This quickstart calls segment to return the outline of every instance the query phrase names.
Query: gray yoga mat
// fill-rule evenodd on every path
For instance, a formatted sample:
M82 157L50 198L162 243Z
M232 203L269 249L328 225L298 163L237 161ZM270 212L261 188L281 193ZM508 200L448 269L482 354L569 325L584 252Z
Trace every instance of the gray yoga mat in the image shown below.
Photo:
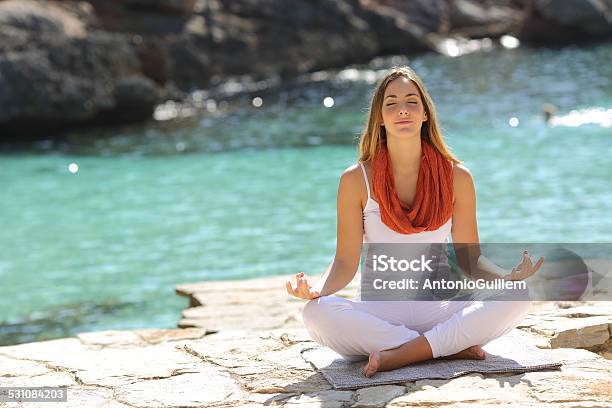
M330 349L319 346L302 351L302 357L316 367L335 389L346 390L379 385L401 383L426 379L449 379L470 373L516 373L560 368L561 362L550 357L543 351L533 346L527 338L514 331L491 342L483 347L486 354L485 360L431 360L390 371L377 373L371 378L366 378L360 370L367 361L353 362L345 360L338 354Z

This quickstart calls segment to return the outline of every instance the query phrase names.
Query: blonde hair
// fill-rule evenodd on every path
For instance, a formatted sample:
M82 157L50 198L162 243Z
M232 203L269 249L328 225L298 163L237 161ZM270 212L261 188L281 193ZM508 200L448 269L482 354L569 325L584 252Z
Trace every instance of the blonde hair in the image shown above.
M413 69L407 66L395 67L379 81L373 93L369 109L367 121L359 141L359 161L364 162L370 161L374 156L382 143L386 141L386 131L383 125L382 116L382 108L385 91L389 83L398 78L405 77L412 81L419 91L425 110L427 117L427 121L423 122L421 129L421 139L427 141L437 149L445 158L454 163L458 164L462 162L454 156L443 137L437 117L434 104L423 82Z

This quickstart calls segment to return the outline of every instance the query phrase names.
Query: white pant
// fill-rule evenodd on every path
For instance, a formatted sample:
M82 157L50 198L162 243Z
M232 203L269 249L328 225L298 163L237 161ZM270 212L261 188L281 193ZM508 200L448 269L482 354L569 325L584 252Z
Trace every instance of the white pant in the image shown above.
M336 296L324 296L308 302L303 309L302 318L308 332L317 343L330 348L349 360L356 361L364 359L372 352L395 348L423 334L429 342L434 358L453 354L474 345L483 345L513 329L528 314L531 304L530 300L442 301L365 301L351 300ZM519 299L529 299L528 289L521 293Z

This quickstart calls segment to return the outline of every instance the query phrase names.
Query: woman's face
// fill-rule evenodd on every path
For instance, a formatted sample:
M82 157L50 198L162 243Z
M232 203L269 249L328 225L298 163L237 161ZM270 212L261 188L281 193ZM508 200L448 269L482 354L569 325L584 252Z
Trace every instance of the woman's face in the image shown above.
M390 82L385 90L382 108L382 119L388 136L399 136L420 135L422 123L427 120L426 112L417 87L409 78L401 77Z

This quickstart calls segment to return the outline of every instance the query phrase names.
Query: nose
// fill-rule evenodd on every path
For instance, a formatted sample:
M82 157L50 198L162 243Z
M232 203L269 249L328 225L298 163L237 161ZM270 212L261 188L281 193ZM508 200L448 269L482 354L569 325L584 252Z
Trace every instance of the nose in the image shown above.
M409 114L408 109L405 107L401 107L398 112L398 113L401 117L408 116Z
M398 112L400 116L404 115L408 115L409 114L409 110L407 104L400 103L398 107L400 107L399 108Z

